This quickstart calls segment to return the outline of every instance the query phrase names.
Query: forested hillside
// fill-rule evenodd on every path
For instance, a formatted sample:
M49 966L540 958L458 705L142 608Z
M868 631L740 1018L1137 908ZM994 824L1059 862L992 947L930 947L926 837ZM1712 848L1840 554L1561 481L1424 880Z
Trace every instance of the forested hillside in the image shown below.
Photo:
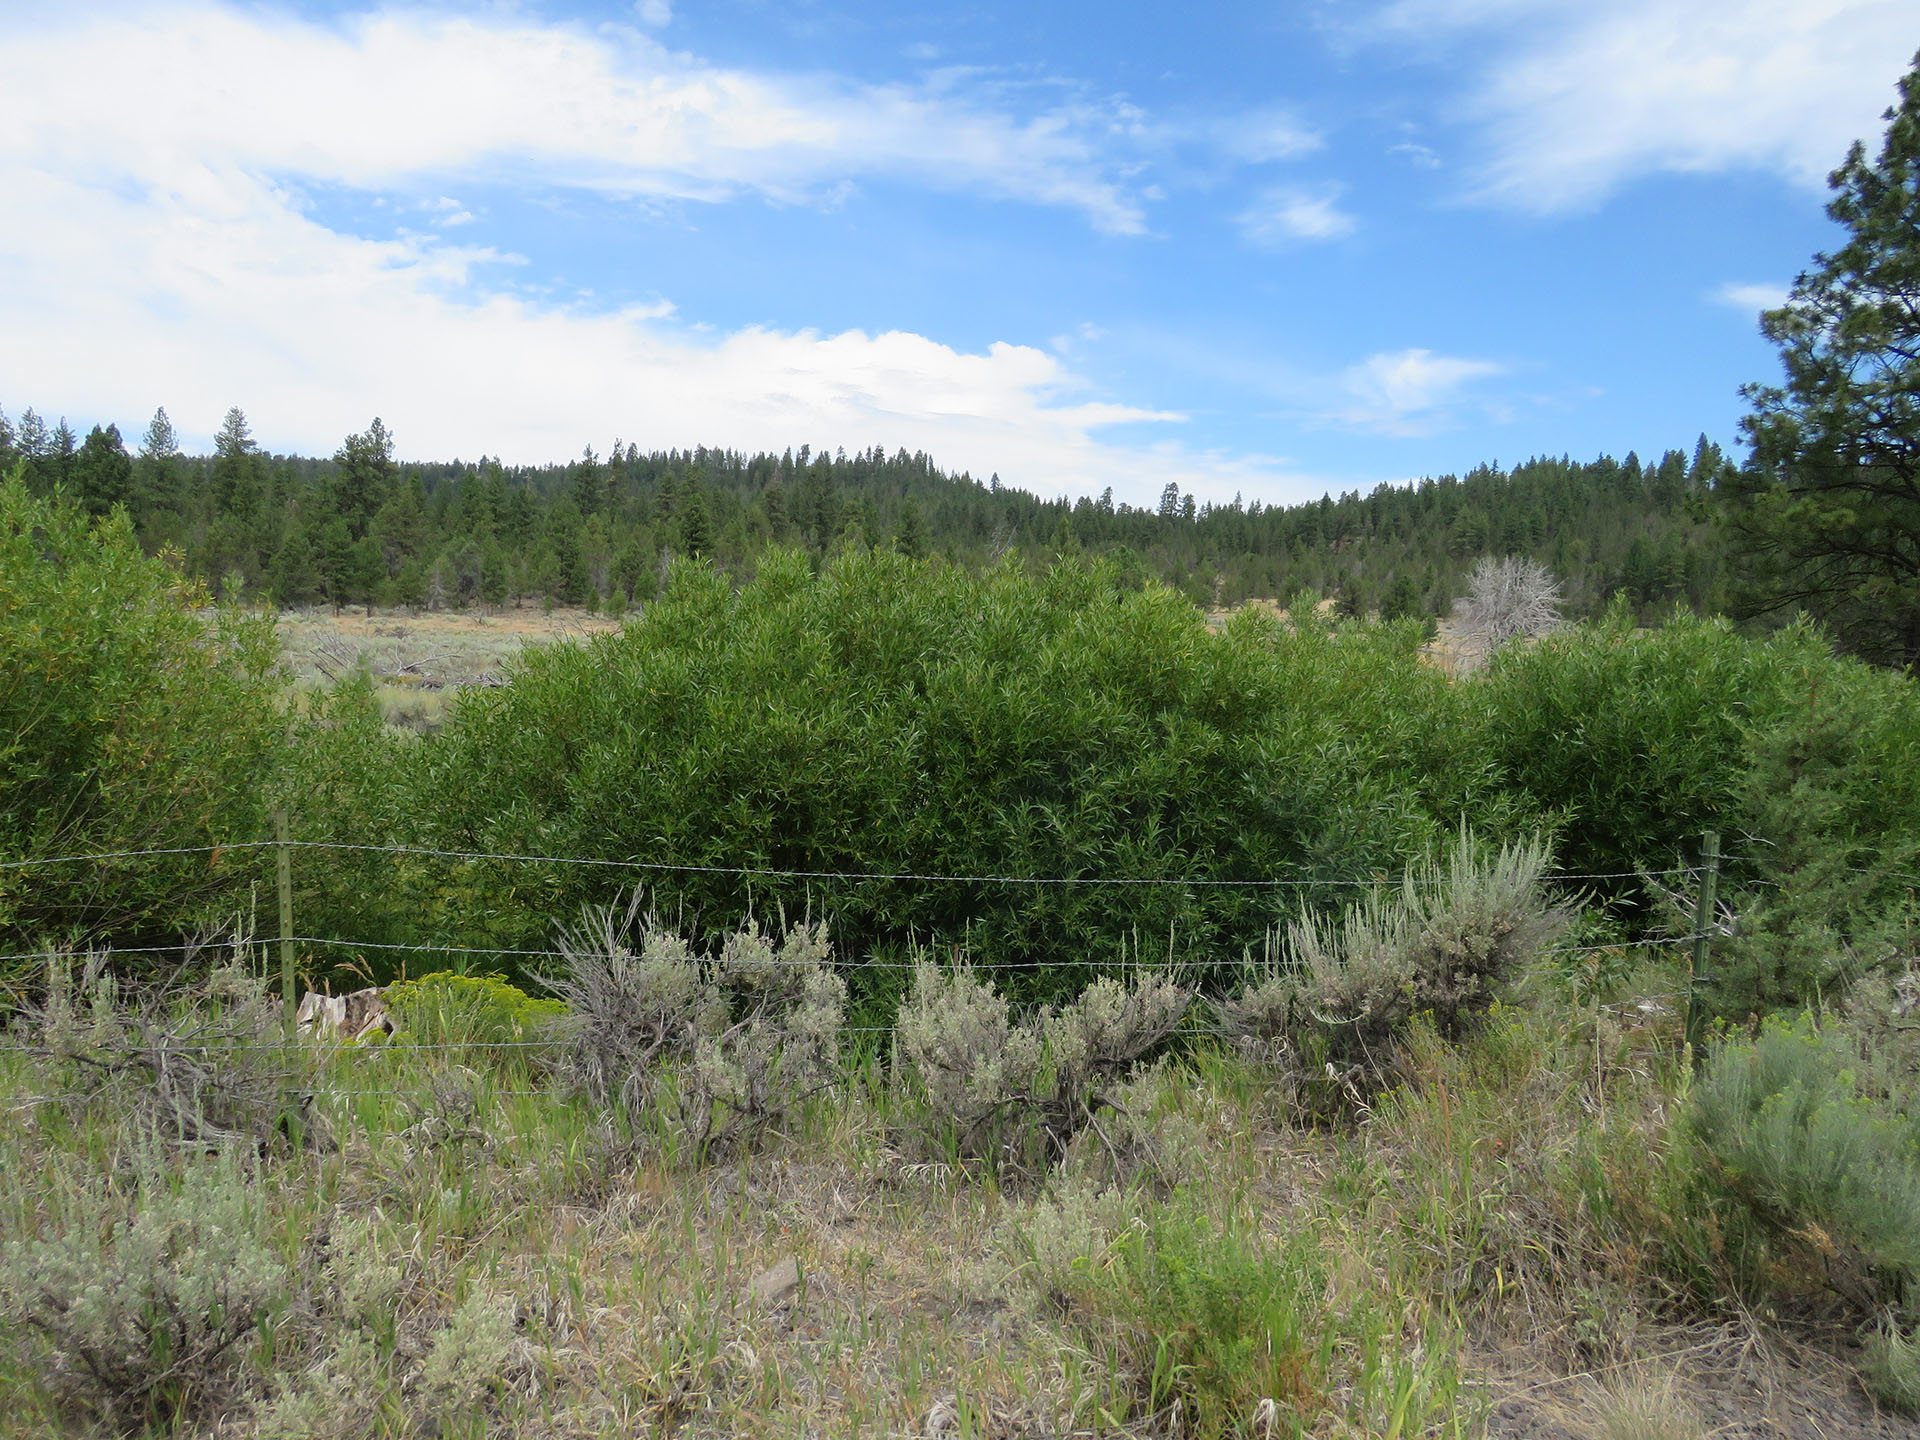
M801 547L818 557L849 547L943 556L972 568L1014 549L1038 563L1075 550L1112 555L1133 583L1158 576L1204 606L1313 590L1337 598L1343 611L1399 617L1443 614L1475 558L1487 553L1532 555L1555 569L1575 615L1593 613L1620 590L1648 617L1679 602L1700 610L1719 609L1723 588L1720 545L1700 503L1734 468L1703 435L1690 453L1671 449L1657 460L1541 458L1290 506L1200 504L1170 483L1154 510L1097 498L1055 499L940 469L930 455L895 452L753 454L711 448L648 453L617 441L604 459L590 448L567 466L506 467L493 460L400 463L379 419L328 458L270 455L258 447L240 410L229 411L210 457L182 455L163 410L131 451L116 426L96 427L81 441L63 421L51 429L30 407L13 423L0 412L0 468L23 457L35 489L62 488L96 514L124 503L147 550L175 549L216 591L306 603L496 607L530 599L622 609L655 594L670 554L702 555L743 578L770 544Z

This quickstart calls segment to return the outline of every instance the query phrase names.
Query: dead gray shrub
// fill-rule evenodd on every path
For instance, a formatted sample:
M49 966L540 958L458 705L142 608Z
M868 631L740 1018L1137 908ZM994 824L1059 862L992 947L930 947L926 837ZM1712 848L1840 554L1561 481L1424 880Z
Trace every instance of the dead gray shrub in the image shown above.
M945 970L924 963L917 967L912 988L896 1025L899 1053L916 1080L923 1111L920 1139L967 1161L989 1160L1011 1170L1053 1165L1081 1132L1116 1102L1110 1088L1174 1030L1188 1008L1191 993L1166 978L1139 974L1128 984L1103 976L1070 1005L1013 1023L1006 1000L965 964Z
M1223 1037L1247 1058L1283 1069L1330 1067L1339 1081L1384 1074L1415 1016L1427 1016L1442 1038L1455 1041L1474 1027L1568 922L1570 912L1548 900L1542 887L1551 857L1538 835L1488 852L1464 825L1438 858L1431 856L1409 869L1398 887L1376 889L1332 921L1308 915L1288 926L1285 965L1259 973L1218 1007L1217 1026Z
M1462 632L1476 658L1487 659L1513 639L1532 639L1549 633L1562 624L1560 609L1563 602L1559 583L1545 564L1523 557L1486 558L1479 560L1469 578L1469 593L1455 605Z
M701 1155L742 1146L786 1124L807 1100L836 1081L847 989L833 969L824 925L789 927L777 945L751 921L726 939L717 955L705 958L650 916L642 917L635 903L623 911L594 909L559 939L569 972L546 982L569 1007L560 1027L560 1074L593 1100L664 1121L676 1140Z

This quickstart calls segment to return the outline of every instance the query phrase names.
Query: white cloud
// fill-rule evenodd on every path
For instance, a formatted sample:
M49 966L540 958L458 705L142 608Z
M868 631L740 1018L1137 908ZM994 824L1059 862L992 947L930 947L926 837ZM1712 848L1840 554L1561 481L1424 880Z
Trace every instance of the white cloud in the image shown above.
M0 308L9 343L0 354L0 393L49 409L137 422L162 402L183 428L204 437L232 403L247 409L264 444L324 454L378 412L396 432L405 455L497 454L516 461L551 461L616 431L660 447L716 442L749 449L810 443L926 449L943 463L1050 493L1096 491L1106 485L1144 504L1171 478L1207 497L1273 488L1281 473L1255 460L1192 454L1173 446L1105 444L1101 432L1120 424L1177 425L1180 414L1092 399L1053 355L1004 342L967 354L911 333L787 333L752 327L714 338L670 321L665 304L600 314L551 305L482 285L499 257L431 240L373 241L332 233L263 190L223 192L216 215L186 199L143 207L116 191L47 175L11 177L14 199L50 220L0 234L0 264L13 279ZM74 345L72 335L112 337L103 344Z
M1145 228L1141 202L1120 179L1107 116L1083 105L1025 115L915 88L767 75L706 65L635 32L596 32L514 16L489 19L410 11L373 11L330 26L267 10L231 8L204 0L159 8L59 13L38 27L15 18L0 60L0 142L95 175L114 169L158 184L185 183L202 167L230 166L252 174L332 182L363 189L423 184L440 177L482 176L625 194L713 200L748 191L791 202L858 176L907 177L917 184L1080 210L1101 230L1134 234ZM87 76L83 104L71 77Z
M671 320L666 303L603 313L571 308L508 290L495 251L454 247L427 234L383 242L338 234L315 222L271 188L208 176L156 201L42 170L0 164L0 184L35 224L0 228L0 266L10 281L0 299L0 391L16 405L137 424L159 403L203 443L229 404L245 407L266 445L323 454L377 413L389 421L406 456L500 455L515 461L552 461L615 432L658 446L722 443L749 449L810 443L922 448L946 464L1050 493L1115 490L1147 504L1170 478L1205 497L1276 492L1286 474L1255 459L1189 453L1176 445L1107 443L1102 434L1117 425L1171 426L1181 415L1092 399L1054 356L1008 343L967 354L911 333L787 333L752 327L719 337Z
M1327 417L1349 426L1396 436L1419 436L1444 428L1451 422L1451 411L1473 381L1504 373L1499 363L1436 354L1422 347L1374 354L1345 372L1342 383L1357 403Z
M1749 312L1776 309L1786 304L1790 294L1787 287L1773 284L1728 282L1711 293L1710 298L1718 303Z
M318 27L271 11L201 7L111 13L62 28L14 29L0 55L0 189L18 222L0 226L0 392L11 404L138 425L160 403L202 444L229 405L242 405L267 446L324 454L380 413L409 457L496 454L515 461L552 461L617 432L651 446L897 445L1049 494L1101 490L1149 504L1169 479L1207 499L1323 489L1263 458L1192 451L1169 439L1135 438L1181 424L1181 414L1099 399L1053 354L1013 343L966 353L917 334L740 329L724 335L662 301L612 311L564 301L521 277L525 261L427 229L378 240L321 224L302 187L340 186L446 226L469 214L449 180L715 198L743 192L786 198L860 174L885 173L1079 209L1110 230L1138 228L1139 210L1064 113L1022 121L955 98L891 88L791 82L704 67L641 38L613 39L516 17L487 22L407 12Z
M671 0L637 0L634 8L637 15L643 24L655 28L663 27L669 24L672 18L672 9Z
M1274 245L1293 240L1323 240L1340 238L1352 233L1356 225L1354 217L1338 208L1339 187L1331 187L1309 190L1293 187L1276 187L1265 190L1239 218L1239 224L1245 237L1257 244Z
M1607 0L1399 0L1370 26L1372 35L1430 47L1460 42L1477 56L1461 114L1483 130L1489 153L1478 177L1482 193L1519 207L1544 212L1591 205L1637 175L1757 169L1817 187L1857 137L1877 143L1880 113L1895 99L1893 84L1913 55L1915 35L1912 0Z
M1324 142L1320 135L1303 125L1289 111L1268 109L1205 126L1207 137L1225 154L1246 163L1259 164L1294 158L1321 148Z

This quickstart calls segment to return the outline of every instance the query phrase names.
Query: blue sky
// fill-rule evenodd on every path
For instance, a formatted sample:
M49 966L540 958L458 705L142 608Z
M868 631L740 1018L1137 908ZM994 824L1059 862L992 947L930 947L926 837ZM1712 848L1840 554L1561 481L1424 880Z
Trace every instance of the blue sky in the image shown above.
M1150 502L1168 479L1210 499L1292 500L1544 453L1647 450L1736 437L1740 383L1776 373L1754 317L1834 235L1822 212L1825 175L1856 136L1870 140L1920 37L1910 5L1863 0L1609 0L1387 0L1383 3L873 5L737 0L438 7L110 2L0 7L0 191L12 199L0 253L0 405L139 430L158 404L199 444L238 403L269 448L325 452L379 413L408 456L558 460L610 444L911 449L1048 494L1099 491Z

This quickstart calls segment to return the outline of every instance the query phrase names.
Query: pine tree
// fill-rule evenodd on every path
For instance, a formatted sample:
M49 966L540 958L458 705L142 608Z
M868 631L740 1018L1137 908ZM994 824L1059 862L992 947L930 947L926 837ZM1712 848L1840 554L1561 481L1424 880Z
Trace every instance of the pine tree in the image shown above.
M336 466L331 488L334 508L345 521L350 534L356 541L368 536L374 518L392 495L394 487L393 441L378 416L363 434L349 435L333 458Z
M1900 83L1900 104L1886 112L1888 127L1877 161L1857 141L1830 180L1829 216L1849 233L1845 244L1798 277L1786 305L1762 315L1762 330L1779 349L1786 374L1783 386L1750 385L1743 392L1755 407L1744 423L1752 448L1751 463L1728 488L1730 526L1742 571L1738 605L1752 616L1806 609L1822 619L1845 645L1868 658L1913 668L1920 665L1920 55Z
M64 415L59 421L53 433L51 447L43 469L49 484L65 487L71 484L73 467L78 447L78 440Z
M42 418L29 406L22 414L15 440L19 456L27 461L30 467L37 469L37 465L51 450L51 437Z
M164 408L158 408L143 437L136 467L136 494L139 507L144 511L179 508L181 501L181 461L176 432Z
M918 505L910 499L903 506L899 528L895 540L895 547L902 555L915 560L924 559L928 552L928 538L924 518Z
M687 555L697 557L709 553L713 543L713 532L704 489L697 481L690 481L683 494L677 519L681 545Z
M117 427L110 425L105 427L95 426L74 458L70 471L70 479L76 499L91 515L105 515L116 506L127 506L133 499L133 462L124 447Z
M553 537L554 563L550 594L561 604L575 607L584 601L588 587L586 570L578 524L566 524L557 528Z
M257 449L243 411L238 406L229 409L215 440L215 457L212 469L212 491L216 514L245 520L251 519L258 503L260 483Z

